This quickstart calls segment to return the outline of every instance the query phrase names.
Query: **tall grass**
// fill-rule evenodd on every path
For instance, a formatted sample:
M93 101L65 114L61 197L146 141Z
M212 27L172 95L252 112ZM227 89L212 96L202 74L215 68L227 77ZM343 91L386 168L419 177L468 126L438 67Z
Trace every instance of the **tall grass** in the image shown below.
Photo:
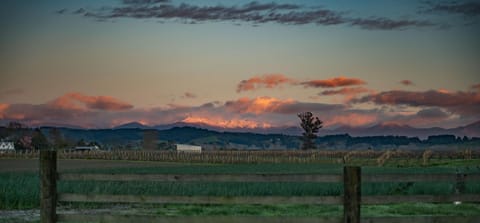
M343 187L342 183L273 182L269 183L257 182L248 183L244 182L199 182L183 183L161 182L124 182L60 181L58 185L58 192L77 193L106 194L170 195L189 195L234 196L264 196L268 195L289 196L302 196L306 195L319 196L334 196L343 194ZM179 174L222 173L309 173L342 174L342 165L336 164L321 164L317 163L303 164L288 163L284 164L265 163L263 164L189 164L167 165L160 167L125 168L109 169L88 169L78 170L73 172L114 173L137 173L142 174L165 173ZM0 173L0 209L20 209L37 208L39 204L39 182L37 173ZM431 194L435 195L446 194L452 194L454 190L454 182L435 182L407 183L362 183L362 195L398 195ZM393 173L455 173L459 171L465 173L480 173L479 169L471 165L461 167L454 165L449 166L415 167L404 168L371 166L362 168L362 172L366 174ZM480 194L480 182L473 182L467 181L465 193Z
M428 152L428 159L424 159L422 151L393 150L383 151L362 150L360 151L341 151L323 150L301 151L297 150L293 151L280 150L276 151L205 151L199 153L194 153L170 151L145 151L141 150L131 151L89 151L79 152L59 151L58 156L59 159L89 159L112 160L160 161L167 162L213 163L342 163L344 164L353 162L356 160L369 160L378 159L376 164L383 165L388 164L390 159L401 159L409 161L419 162L423 165L428 165L430 159L452 160L453 159L464 159L468 160L480 158L480 151L475 150L455 151L442 151ZM27 151L23 152L4 153L0 154L0 158L38 158L38 151ZM425 160L425 163L420 162Z
M23 209L38 208L40 203L39 202L39 179L38 174L32 173L0 173L0 209Z

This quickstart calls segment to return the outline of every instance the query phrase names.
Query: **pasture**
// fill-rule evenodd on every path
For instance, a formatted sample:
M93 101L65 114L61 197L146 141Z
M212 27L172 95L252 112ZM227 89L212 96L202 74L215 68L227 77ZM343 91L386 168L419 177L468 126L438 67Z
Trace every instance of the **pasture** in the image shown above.
M58 193L128 194L137 195L170 195L191 196L195 195L216 196L336 196L343 194L343 185L338 183L284 182L139 182L91 181L59 181ZM58 161L59 172L66 173L163 174L206 174L251 173L259 174L276 173L303 174L307 173L340 174L343 166L336 161L328 162L296 163L235 163L229 164L129 161L63 159ZM341 216L343 209L341 205L297 205L293 204L257 205L237 204L233 205L167 204L129 204L68 203L64 202L59 205L59 213L84 209L88 210L111 209L119 213L138 213L159 216L257 216L324 217ZM0 159L0 210L14 210L37 209L39 205L38 159ZM393 159L385 166L378 166L375 158L350 159L351 163L363 164L362 172L368 174L393 173L480 173L480 161L476 159L431 160L429 165L423 166L421 159L417 162L400 159ZM415 203L411 204L368 205L362 206L362 216L403 216L416 215L467 216L480 214L480 204L466 203L460 205L444 204ZM362 195L420 195L424 194L445 195L455 193L455 182L423 182L407 183L362 183ZM464 189L466 194L480 194L480 182L467 182Z

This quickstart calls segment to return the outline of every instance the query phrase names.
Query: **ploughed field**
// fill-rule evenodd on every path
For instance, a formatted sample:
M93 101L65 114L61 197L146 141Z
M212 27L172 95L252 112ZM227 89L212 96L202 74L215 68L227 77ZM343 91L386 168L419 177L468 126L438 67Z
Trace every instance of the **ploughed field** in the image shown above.
M58 193L119 194L144 195L176 195L235 196L338 196L343 194L343 185L339 183L279 182L123 182L98 181L58 181ZM178 174L217 174L240 173L309 173L342 174L343 165L335 162L313 163L267 163L245 164L222 164L128 161L96 160L58 160L59 173L110 173L149 174L161 173ZM342 205L297 205L289 204L267 205L231 205L151 204L147 205L137 204L128 205L119 204L67 203L59 203L59 211L83 209L112 210L119 213L123 211L162 216L208 216L212 215L259 216L342 216ZM39 200L38 160L34 159L0 159L0 212L6 210L39 209ZM480 160L476 159L465 160L461 159L431 160L426 167L421 161L408 163L401 160L391 160L383 166L378 166L376 160L350 161L353 163L363 165L362 172L366 174L387 173L480 173ZM480 215L480 204L433 204L415 203L417 204L362 205L362 216L438 215ZM442 195L453 194L455 190L455 182L426 182L406 183L362 183L362 195ZM464 192L468 194L480 194L480 182L471 182L467 181Z

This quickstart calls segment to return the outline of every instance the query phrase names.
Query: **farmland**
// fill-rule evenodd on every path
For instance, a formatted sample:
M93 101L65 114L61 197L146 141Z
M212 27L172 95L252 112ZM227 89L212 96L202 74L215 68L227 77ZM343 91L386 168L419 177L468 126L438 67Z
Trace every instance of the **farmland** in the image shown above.
M283 196L333 196L342 195L343 185L338 183L284 182L194 182L190 183L162 182L60 181L58 188L59 193L125 194L142 195L181 195L234 196L268 196L272 195ZM237 173L308 173L341 174L343 165L335 158L303 163L214 163L156 162L138 161L63 159L59 160L59 173L106 173L159 174L163 173L180 174L214 174ZM128 209L152 215L169 216L249 215L270 216L340 216L343 208L337 205L295 205L289 204L267 205L223 205L165 204L163 205L131 205ZM9 210L35 209L39 207L38 167L38 161L34 159L5 159L0 159L0 193L1 197L0 209ZM382 166L378 166L378 158L352 158L347 162L363 166L363 172L367 174L388 173L480 173L480 161L476 159L443 159L433 158L425 165L422 158L392 158ZM480 204L462 204L461 208L452 204L420 204L366 205L361 209L364 216L426 215L470 215L480 213ZM416 183L362 183L362 195L402 195L425 194L439 195L452 194L455 188L455 182L420 182ZM60 203L59 210L67 210L80 208L93 209L118 207L118 204L69 203ZM467 182L464 193L480 194L480 182Z

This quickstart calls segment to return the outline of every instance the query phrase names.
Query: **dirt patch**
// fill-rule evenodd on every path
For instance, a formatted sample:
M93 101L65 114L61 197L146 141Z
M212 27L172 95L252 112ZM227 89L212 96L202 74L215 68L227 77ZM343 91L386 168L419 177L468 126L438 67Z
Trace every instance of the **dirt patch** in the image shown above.
M57 207L57 214L83 214L87 215L102 214L110 214L112 213L124 215L129 214L134 214L140 212L128 205L116 205L107 208L85 209L74 209L66 207ZM14 223L27 222L38 222L40 219L40 213L39 209L33 209L29 210L0 210L0 222L10 222Z

